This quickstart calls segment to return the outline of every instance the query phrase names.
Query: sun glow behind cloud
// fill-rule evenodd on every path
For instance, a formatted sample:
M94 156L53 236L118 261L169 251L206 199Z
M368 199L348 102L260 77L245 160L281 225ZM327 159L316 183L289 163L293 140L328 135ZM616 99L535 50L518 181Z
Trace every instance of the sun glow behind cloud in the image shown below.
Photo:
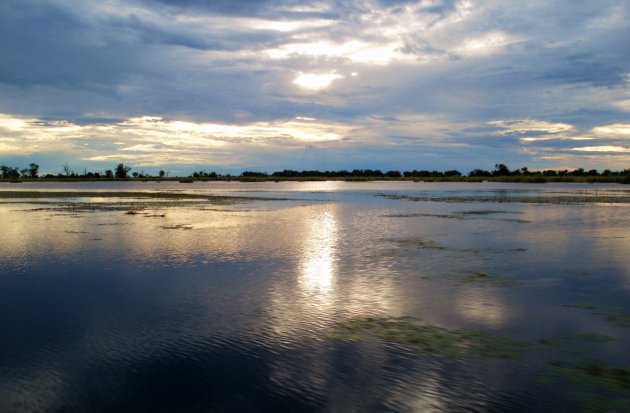
M326 74L300 73L293 81L293 83L305 89L316 91L328 88L335 80L343 78L344 77L334 72Z

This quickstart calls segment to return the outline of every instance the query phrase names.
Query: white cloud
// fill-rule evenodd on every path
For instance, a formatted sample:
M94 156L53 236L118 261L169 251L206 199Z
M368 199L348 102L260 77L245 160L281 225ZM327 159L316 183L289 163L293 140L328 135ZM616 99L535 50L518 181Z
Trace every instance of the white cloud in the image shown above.
M81 125L66 121L56 122L47 122L34 118L22 118L0 113L0 127L8 131L0 137L0 154L49 152L81 153L86 160L99 161L114 159L133 160L146 162L153 156L152 165L167 164L175 162L205 163L212 155L212 151L227 151L234 152L252 150L252 147L281 146L285 149L292 145L299 147L305 145L341 141L350 129L346 124L320 122L313 118L299 118L292 120L235 124L170 120L149 116L131 118L120 122L109 124L100 123ZM45 147L41 145L41 141L46 141Z
M494 133L496 135L525 134L535 132L536 133L555 134L568 132L574 129L574 126L569 124L552 122L532 119L526 119L522 120L500 120L488 122L489 125L495 126L503 129Z
M630 124L624 124L620 123L618 124L614 124L601 126L593 128L592 132L596 135L602 137L620 137L622 138L626 137L630 138Z
M454 50L459 54L466 56L486 56L503 52L507 46L518 41L515 37L500 31L495 31L481 35L468 38L459 46Z
M572 148L573 151L594 152L602 152L623 153L630 153L630 148L627 148L619 146L592 146L590 147L586 147Z

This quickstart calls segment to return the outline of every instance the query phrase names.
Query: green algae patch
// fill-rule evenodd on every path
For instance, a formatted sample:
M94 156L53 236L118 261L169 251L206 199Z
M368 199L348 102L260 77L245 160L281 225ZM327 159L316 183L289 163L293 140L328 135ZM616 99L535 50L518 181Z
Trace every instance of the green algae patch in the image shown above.
M326 332L326 336L330 338L354 341L359 341L372 337L391 343L405 346L419 353L460 359L465 358L498 358L502 359L518 357L534 348L530 343L506 337L494 336L484 332L475 330L450 330L438 326L419 324L415 319L407 317L399 318L375 318L369 317L353 319L336 324Z

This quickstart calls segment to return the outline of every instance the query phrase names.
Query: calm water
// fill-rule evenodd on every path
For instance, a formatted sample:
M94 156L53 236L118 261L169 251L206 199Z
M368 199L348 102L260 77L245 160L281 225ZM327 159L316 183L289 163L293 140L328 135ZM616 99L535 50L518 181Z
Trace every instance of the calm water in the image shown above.
M630 216L627 203L513 203L513 196L557 196L628 195L628 186L312 182L308 183L163 183L0 184L0 190L77 191L76 198L0 198L0 412L377 412L630 411L630 286ZM378 320L411 316L415 325L436 326L449 331L474 330L527 343L528 350L510 358L470 354L461 357L419 350L409 343L368 331L359 339L331 335L339 325L368 317ZM267 198L231 202L81 197L81 191L168 191ZM444 197L444 202L413 201L414 197ZM476 197L497 196L502 202L475 202Z

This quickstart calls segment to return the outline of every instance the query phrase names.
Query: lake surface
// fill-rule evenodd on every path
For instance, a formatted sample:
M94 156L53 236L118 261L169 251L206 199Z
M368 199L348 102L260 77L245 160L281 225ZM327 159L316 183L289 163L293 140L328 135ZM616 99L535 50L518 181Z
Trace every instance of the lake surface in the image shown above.
M621 185L382 182L304 182L260 183L214 182L188 184L147 182L0 184L0 412L529 412L630 411L630 187ZM130 191L116 198L115 191Z

